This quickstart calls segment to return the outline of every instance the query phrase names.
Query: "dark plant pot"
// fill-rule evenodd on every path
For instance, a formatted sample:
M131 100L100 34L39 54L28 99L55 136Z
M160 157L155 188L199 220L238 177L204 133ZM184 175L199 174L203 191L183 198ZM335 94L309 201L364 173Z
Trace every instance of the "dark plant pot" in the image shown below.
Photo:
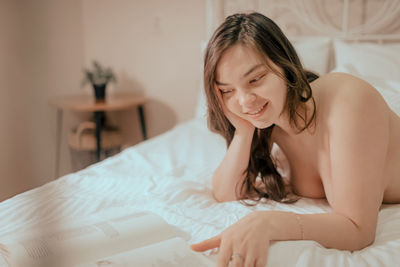
M99 85L93 84L93 88L94 88L96 102L105 102L106 88L107 84L101 84Z

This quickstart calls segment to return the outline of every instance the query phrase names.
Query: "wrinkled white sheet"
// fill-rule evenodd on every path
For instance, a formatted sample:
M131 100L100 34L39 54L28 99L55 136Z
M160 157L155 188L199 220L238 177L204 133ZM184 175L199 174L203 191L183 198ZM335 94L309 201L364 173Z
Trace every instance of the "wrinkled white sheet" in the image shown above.
M79 172L68 175L40 187L16 196L0 203L0 242L11 239L25 231L48 223L73 221L92 214L114 208L123 208L129 211L150 211L160 215L169 223L175 225L191 235L190 243L197 242L217 234L247 214L255 210L281 210L302 213L312 213L329 212L330 208L325 200L300 199L297 203L289 205L272 202L260 204L254 207L247 207L237 202L217 203L213 198L211 192L211 175L221 160L226 150L224 140L207 129L203 119L193 119L160 136L142 143L100 163ZM384 205L380 211L375 243L361 251L351 252L325 248L313 241L286 241L273 243L269 251L268 266L319 266L397 266L400 261L400 205ZM209 258L216 261L216 255L206 254Z

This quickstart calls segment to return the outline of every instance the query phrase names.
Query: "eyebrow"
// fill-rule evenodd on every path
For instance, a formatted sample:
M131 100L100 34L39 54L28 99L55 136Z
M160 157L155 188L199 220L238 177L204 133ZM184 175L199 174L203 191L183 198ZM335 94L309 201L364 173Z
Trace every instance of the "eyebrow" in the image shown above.
M243 78L244 78L260 67L264 66L264 64L258 64L254 66L249 69L243 76ZM217 85L226 86L230 84L220 82L216 80L217 81L215 81Z

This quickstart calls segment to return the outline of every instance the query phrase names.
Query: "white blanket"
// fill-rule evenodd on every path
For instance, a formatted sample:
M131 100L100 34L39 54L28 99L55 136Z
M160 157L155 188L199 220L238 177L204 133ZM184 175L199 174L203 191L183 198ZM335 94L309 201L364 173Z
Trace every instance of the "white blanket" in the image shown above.
M150 211L158 214L171 224L176 226L191 235L190 244L216 235L245 215L255 210L281 210L302 213L314 213L327 212L331 210L326 201L322 200L301 199L297 203L289 205L272 202L263 203L253 207L247 207L237 202L217 203L213 198L211 192L211 175L221 160L226 150L224 140L207 129L203 119L193 119L156 138L144 142L100 163L79 172L68 175L40 187L16 196L0 203L0 242L14 238L17 234L47 223L59 221L71 221L105 210L115 208L124 208L128 211ZM351 252L325 248L313 241L285 241L273 243L269 251L268 266L397 266L400 261L400 205L383 205L380 211L375 243L361 251ZM217 254L204 253L216 262Z

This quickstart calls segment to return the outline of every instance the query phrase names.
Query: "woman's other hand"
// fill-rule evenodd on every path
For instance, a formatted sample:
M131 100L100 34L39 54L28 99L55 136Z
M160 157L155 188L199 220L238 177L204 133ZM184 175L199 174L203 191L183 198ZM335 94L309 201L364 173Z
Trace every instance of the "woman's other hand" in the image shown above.
M267 259L267 253L269 248L270 238L267 213L262 211L257 211L249 214L241 219L218 235L196 244L192 244L191 247L194 251L201 252L215 248L219 248L218 267L237 266L254 267L265 267Z

